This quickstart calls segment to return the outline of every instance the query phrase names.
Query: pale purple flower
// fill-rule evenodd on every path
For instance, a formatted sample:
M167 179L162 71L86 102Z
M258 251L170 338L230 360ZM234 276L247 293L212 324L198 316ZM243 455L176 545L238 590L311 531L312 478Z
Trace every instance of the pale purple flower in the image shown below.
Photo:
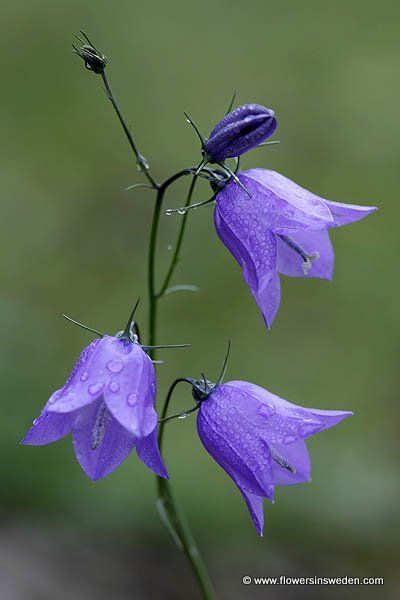
M273 110L257 104L247 104L239 107L226 115L213 129L208 140L204 143L203 150L209 162L219 162L223 161L227 158L239 156L262 143L273 134L277 126L277 122L275 118Z
M139 457L150 470L162 477L168 478L157 444L157 416L154 406L156 391L156 381L154 367L151 360L139 344L126 339L106 336L91 342L82 352L63 388L54 392L22 442L23 444L42 445L56 441L72 432L75 455L85 473L93 480L104 477L118 467L135 447Z
M274 490L277 485L290 485L309 481L311 469L309 454L304 439L333 426L352 414L351 412L319 410L297 406L254 384L242 381L232 381L215 387L201 402L197 420L198 433L206 450L233 480L242 494L248 508L257 532L262 536L264 519L263 510L263 498L274 501Z
M267 327L271 326L280 304L280 285L279 274L297 277L314 277L331 280L333 272L334 254L328 233L329 229L357 221L375 211L377 207L365 207L328 201L306 190L277 172L258 168L242 172L238 176L241 183L249 193L251 197L234 181L229 182L216 196L216 206L214 215L216 230L221 240L233 255L242 268L244 277L264 317Z

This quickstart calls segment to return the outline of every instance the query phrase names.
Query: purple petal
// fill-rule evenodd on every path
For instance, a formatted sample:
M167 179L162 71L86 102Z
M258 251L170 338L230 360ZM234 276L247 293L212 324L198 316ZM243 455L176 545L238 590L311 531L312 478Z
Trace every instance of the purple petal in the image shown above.
M100 379L99 366L98 359L106 338L94 340L83 350L75 364L72 371L63 388L53 393L46 405L46 410L58 413L68 413L80 408L92 402L101 395L104 385L103 379Z
M365 217L374 212L377 211L377 207L367 207L355 205L334 202L325 200L325 204L329 209L335 221L328 226L331 227L336 227L348 224L360 220Z
M255 527L259 535L263 536L264 519L263 504L263 498L245 491L246 490L240 490L245 501L249 511Z
M263 289L256 292L251 290L254 297L263 315L266 326L269 330L273 322L280 306L281 290L279 277L275 272L267 284Z
M254 197L250 201L253 210L257 209L263 215L264 225L271 229L278 227L287 228L305 228L318 229L325 228L328 224L333 222L333 218L323 198L305 189L286 177L274 171L263 169L251 169L242 173L239 177L242 182Z
M157 424L157 416L154 406L156 390L156 380L154 367L149 357L138 344L128 344L129 353L124 356L124 368L114 374L104 391L105 402L116 420L129 431L138 437L146 437L154 430Z
M242 422L248 422L257 428L258 435L270 445L274 447L278 444L290 445L299 440L307 438L316 433L333 426L353 413L346 411L325 411L296 405L287 401L257 385L242 381L232 381L224 384L217 389L225 388L231 390L232 400L235 404L236 409L240 412L240 418Z
M269 328L279 308L280 300L280 286L279 279L276 273L276 240L273 233L264 229L260 234L256 229L250 230L246 227L238 226L234 224L233 228L227 224L217 205L214 215L216 230L221 240L235 258L242 268L244 277L263 315Z
M307 408L307 412L313 417L318 420L321 425L318 431L322 431L332 427L336 425L346 418L353 415L353 412L349 411L327 410L323 410ZM305 423L304 422L302 428L303 432L302 437L304 439L312 435L317 432L311 430L309 432Z
M84 471L93 481L100 479L113 471L128 457L135 445L135 437L117 422L112 416L101 398L80 410L76 418L73 430L73 441L76 458Z
M33 445L43 445L55 442L71 432L75 416L74 414L56 414L45 411L43 411L39 417L35 419L32 426L24 438L21 442L22 444Z
M148 436L143 438L138 438L136 444L136 450L139 457L146 466L157 475L164 478L169 479L169 476L158 447L158 436L157 429L154 429L152 433Z
M274 452L285 460L288 464L293 466L296 470L294 474L284 467L280 466L278 462L274 461L273 470L273 479L274 485L290 485L310 481L311 475L311 465L309 453L306 444L302 439L290 444L284 444L274 443L273 448Z
M254 429L248 424L240 419L240 415L236 409L231 390L227 390L224 386L220 386L202 403L197 420L198 433L205 448L214 459L230 476L239 488L258 495L271 498L272 470L272 460L267 444L261 439L254 436Z
M300 255L290 247L277 235L277 266L278 272L286 276L299 277L312 277L331 280L333 275L334 251L327 232L323 230L311 231L294 230L283 234L286 235L310 255L317 251L319 254L319 258L311 262L311 267L306 275L303 271L302 265L304 261Z

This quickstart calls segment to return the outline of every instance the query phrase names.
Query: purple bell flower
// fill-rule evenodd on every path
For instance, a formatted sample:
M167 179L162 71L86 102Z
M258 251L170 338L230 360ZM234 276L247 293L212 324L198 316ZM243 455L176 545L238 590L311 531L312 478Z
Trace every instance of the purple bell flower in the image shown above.
M334 253L328 234L329 229L357 221L377 210L376 207L365 207L328 201L306 190L277 172L258 168L242 172L237 176L251 197L233 180L217 193L214 217L217 234L243 269L243 275L263 315L267 328L271 326L280 305L280 283L279 274L296 277L310 276L330 280L333 274Z
M157 435L157 414L154 407L156 391L156 380L154 367L151 360L138 343L122 338L105 336L91 342L82 352L63 388L54 392L22 442L31 445L42 445L53 443L71 432L76 457L85 473L94 481L107 475L119 466L135 447L139 457L148 468L161 477L169 478L158 448Z
M274 133L277 126L277 122L274 115L274 111L257 104L246 104L227 114L215 127L212 131L208 140L204 143L203 150L208 161L217 163L223 161L228 158L240 156L263 142Z
M197 422L198 433L205 448L215 461L227 472L239 489L246 503L257 532L262 536L264 519L263 510L263 497L274 502L274 490L276 485L292 485L310 480L311 467L309 454L304 439L333 426L352 414L351 412L322 410L300 407L281 398L254 384L242 381L232 381L221 385L217 385L200 404Z

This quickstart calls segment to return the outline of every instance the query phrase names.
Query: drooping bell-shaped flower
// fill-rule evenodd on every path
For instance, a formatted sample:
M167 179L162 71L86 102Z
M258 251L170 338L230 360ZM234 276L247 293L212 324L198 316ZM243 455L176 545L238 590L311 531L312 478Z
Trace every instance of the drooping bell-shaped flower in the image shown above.
M213 129L208 139L204 142L203 151L205 156L209 162L218 163L223 161L228 158L239 156L259 145L274 133L277 125L273 110L257 104L246 104L228 113Z
M85 473L93 480L104 477L120 465L135 447L139 457L149 469L161 477L168 477L157 444L157 414L154 407L156 391L156 380L154 367L150 358L137 341L124 337L113 337L107 335L93 341L83 350L63 388L54 392L22 442L23 444L38 445L49 444L72 432L75 455Z
M233 179L217 193L214 219L218 236L243 269L243 275L263 315L267 328L271 326L280 305L280 285L279 274L296 277L314 277L331 280L333 272L334 254L327 230L360 220L375 211L377 207L365 207L328 201L308 191L282 175L274 171L257 168L242 172L237 176L248 194Z
M275 486L296 484L310 480L311 466L305 439L337 424L353 413L341 411L318 410L295 405L254 384L242 381L232 381L209 389L201 400L197 420L198 433L206 450L234 481L244 498L256 529L260 536L263 532L263 498L273 501Z

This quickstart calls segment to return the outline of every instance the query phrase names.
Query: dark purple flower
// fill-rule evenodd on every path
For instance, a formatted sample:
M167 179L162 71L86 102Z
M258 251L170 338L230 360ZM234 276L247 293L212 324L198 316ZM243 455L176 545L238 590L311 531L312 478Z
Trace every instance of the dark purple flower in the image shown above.
M352 414L351 412L319 410L297 406L279 397L256 385L242 381L232 381L218 386L201 402L197 422L198 432L205 449L228 474L239 488L247 505L257 532L262 536L264 519L263 512L263 497L274 502L274 490L276 485L290 485L309 481L311 468L309 454L304 440L316 433L331 427Z
M139 457L153 472L162 477L168 478L157 444L157 416L154 406L156 390L156 381L154 367L151 360L138 343L115 337L106 336L91 342L82 352L63 388L54 392L22 442L23 444L42 445L51 443L71 433L76 457L86 474L94 481L107 475L120 465L135 447Z
M236 157L241 155L260 144L273 134L277 126L276 120L274 116L274 111L257 104L246 104L227 114L215 127L212 131L209 138L205 143L203 149L206 156L209 162L220 162L231 157Z
M271 326L280 304L280 285L279 274L297 277L308 276L331 280L333 272L334 253L328 234L328 229L357 221L375 211L377 207L365 207L328 201L306 190L277 172L263 169L252 169L239 174L239 180L252 196L250 197L232 180L216 195L216 206L214 215L216 230L221 240L242 267L244 277L264 317L267 327Z

